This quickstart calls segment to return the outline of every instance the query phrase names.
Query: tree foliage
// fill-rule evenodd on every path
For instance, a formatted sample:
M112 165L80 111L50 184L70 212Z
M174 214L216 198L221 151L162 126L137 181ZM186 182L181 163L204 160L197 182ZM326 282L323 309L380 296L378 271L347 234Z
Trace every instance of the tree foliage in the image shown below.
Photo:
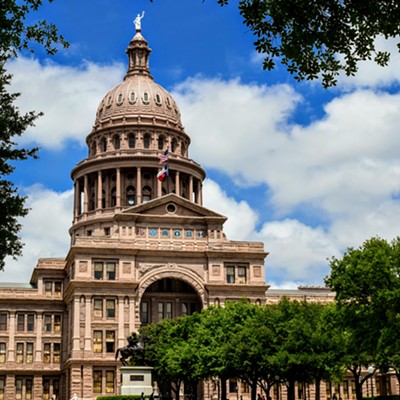
M400 2L396 0L312 0L239 0L239 9L245 23L256 36L254 44L257 51L265 57L263 64L264 69L273 70L279 60L298 81L320 79L325 88L336 84L336 79L341 70L347 75L356 75L360 61L373 59L379 66L387 66L390 56L389 52L377 49L376 42L377 37L394 38L400 34ZM220 5L227 5L230 0L217 0Z
M59 45L66 47L68 43L58 34L56 26L43 20L30 24L26 23L30 12L37 11L43 4L43 0L1 0L0 5L0 152L0 270L4 269L6 255L15 258L21 254L22 244L19 234L22 225L17 220L27 214L28 210L25 206L25 197L19 195L17 189L9 178L15 168L15 162L25 160L30 157L37 157L37 148L26 149L17 146L17 138L23 134L27 128L34 125L34 122L42 113L29 112L22 115L14 103L20 93L10 93L8 89L12 77L6 72L6 62L12 58L18 57L19 52L26 50L33 51L34 43L41 45L48 54L55 54Z

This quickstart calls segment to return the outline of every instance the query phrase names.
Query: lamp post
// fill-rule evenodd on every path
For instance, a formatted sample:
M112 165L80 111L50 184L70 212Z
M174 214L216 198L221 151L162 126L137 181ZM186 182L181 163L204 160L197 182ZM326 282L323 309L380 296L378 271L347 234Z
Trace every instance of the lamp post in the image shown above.
M374 396L373 381L373 376L375 369L371 364L368 368L368 373L371 374L371 390L372 400L374 400Z

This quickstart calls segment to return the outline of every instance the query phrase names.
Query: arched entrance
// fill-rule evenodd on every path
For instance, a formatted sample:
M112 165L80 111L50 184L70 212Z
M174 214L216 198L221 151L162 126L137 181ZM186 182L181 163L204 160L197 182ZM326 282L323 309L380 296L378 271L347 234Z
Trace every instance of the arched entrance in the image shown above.
M201 311L202 307L202 302L200 296L190 284L182 280L175 278L162 278L149 285L143 294L140 304L140 322L142 326L146 325L150 323L155 323L167 318L176 318L181 316L188 315Z

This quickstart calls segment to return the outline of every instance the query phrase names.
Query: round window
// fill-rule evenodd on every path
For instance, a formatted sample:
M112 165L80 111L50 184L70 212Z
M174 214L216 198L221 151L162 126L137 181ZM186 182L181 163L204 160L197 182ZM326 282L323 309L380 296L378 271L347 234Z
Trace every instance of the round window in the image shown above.
M166 209L168 213L174 213L176 212L176 208L175 204L170 203L170 204L167 205Z

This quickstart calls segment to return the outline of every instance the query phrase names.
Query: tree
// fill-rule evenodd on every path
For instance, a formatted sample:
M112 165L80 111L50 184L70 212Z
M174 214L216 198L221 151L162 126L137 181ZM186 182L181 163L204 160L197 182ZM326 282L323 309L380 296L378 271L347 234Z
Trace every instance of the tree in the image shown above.
M4 269L6 255L15 258L20 255L23 245L19 236L21 225L18 221L18 217L24 217L29 210L25 207L25 197L20 196L12 181L6 179L15 169L14 162L24 160L30 157L37 157L37 148L27 149L18 147L15 138L22 135L28 127L32 126L41 113L29 112L22 115L14 104L15 99L20 95L16 93L9 93L7 89L10 84L11 77L6 70L6 62L12 58L17 57L19 52L26 50L32 51L34 42L41 45L48 54L55 54L58 44L67 48L68 44L58 32L54 24L50 24L45 21L39 21L32 25L28 25L26 21L29 13L38 10L42 4L42 0L3 0L0 4L0 133L0 270Z
M263 68L267 70L275 69L277 61L281 62L298 81L305 80L321 79L324 88L333 86L340 71L344 71L346 75L355 75L360 61L373 59L379 66L387 66L390 56L389 52L377 50L375 40L379 37L394 38L400 34L400 3L396 0L372 0L368 1L356 0L290 0L286 1L276 0L239 0L239 10L244 19L244 24L249 27L256 37L254 44L257 51L264 56ZM217 0L220 5L227 5L230 0Z
M399 294L400 284L400 239L398 238L389 243L385 240L380 238L371 238L363 243L358 249L350 248L346 251L342 259L333 258L330 260L331 274L325 279L326 285L336 292L336 301L338 308L338 315L337 322L344 332L345 340L344 346L346 366L353 375L355 380L357 399L362 400L362 384L371 376L362 374L369 365L380 365L384 367L396 363L398 359L385 349L389 338L393 338L397 329L396 322L400 309L400 298ZM391 351L398 352L398 343L392 343Z

